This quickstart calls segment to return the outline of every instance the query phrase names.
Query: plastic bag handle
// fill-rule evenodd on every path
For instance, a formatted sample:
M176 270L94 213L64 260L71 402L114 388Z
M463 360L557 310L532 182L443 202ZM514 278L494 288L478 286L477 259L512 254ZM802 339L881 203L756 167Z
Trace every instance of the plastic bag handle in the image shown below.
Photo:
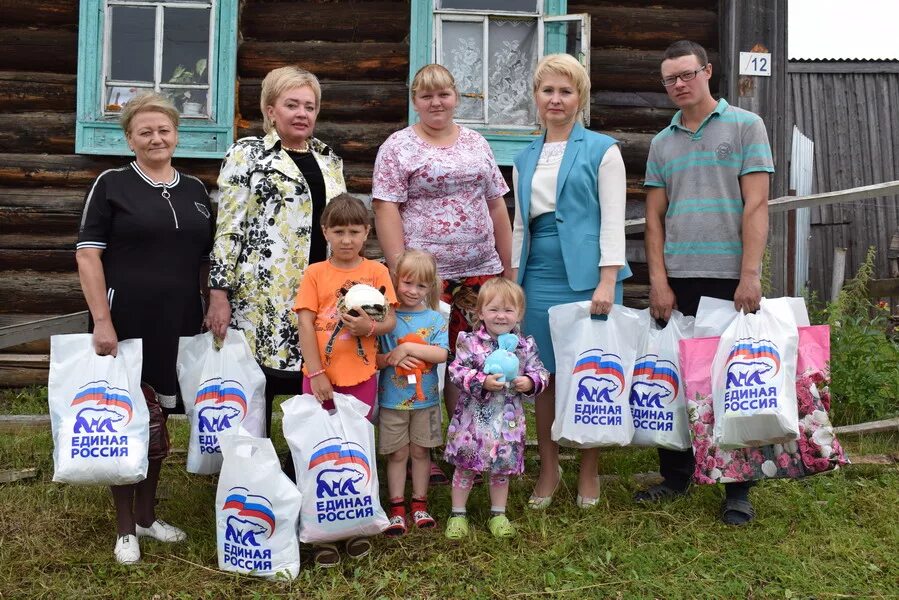
M227 434L219 435L219 443L224 458L233 457L243 459L247 459L252 458L259 461L269 461L273 460L277 463L277 454L270 439L266 438L258 438L251 436L238 433ZM249 453L243 452L247 450L251 451Z
M348 411L358 415L363 418L366 417L370 409L368 405L353 396L334 392L334 404L338 414Z

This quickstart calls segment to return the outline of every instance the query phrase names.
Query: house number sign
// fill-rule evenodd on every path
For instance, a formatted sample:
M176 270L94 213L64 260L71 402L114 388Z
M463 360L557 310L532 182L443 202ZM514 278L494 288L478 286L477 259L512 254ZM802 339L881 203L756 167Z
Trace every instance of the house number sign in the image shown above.
M740 52L740 64L739 75L764 76L771 77L771 53L752 52Z

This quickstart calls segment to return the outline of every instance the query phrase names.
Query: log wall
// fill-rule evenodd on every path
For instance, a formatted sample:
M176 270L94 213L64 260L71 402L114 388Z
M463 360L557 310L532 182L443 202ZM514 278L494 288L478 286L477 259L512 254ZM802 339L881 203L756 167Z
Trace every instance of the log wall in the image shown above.
M33 4L0 0L0 270L0 312L61 314L85 309L75 271L73 247L85 189L100 172L127 162L128 158L78 155L74 154L78 0L44 0ZM348 186L352 192L370 193L372 167L378 146L390 133L406 125L407 103L409 0L243 0L241 7L237 70L236 122L238 136L261 132L260 81L270 69L295 62L317 74L323 83L323 103L316 134L344 157ZM649 141L670 119L674 112L657 80L661 52L672 41L686 36L705 44L715 58L718 45L718 0L583 1L569 3L569 13L589 12L592 20L592 127L620 138L628 172L629 216L642 216L642 178ZM212 189L220 163L213 160L178 159L175 166L200 178ZM626 293L630 305L646 304L645 269L639 268ZM631 241L637 255L642 242Z

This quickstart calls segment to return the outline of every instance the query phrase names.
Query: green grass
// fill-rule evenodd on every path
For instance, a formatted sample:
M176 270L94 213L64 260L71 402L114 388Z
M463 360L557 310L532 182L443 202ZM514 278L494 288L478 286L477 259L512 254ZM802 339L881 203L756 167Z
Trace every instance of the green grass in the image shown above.
M30 386L30 387L18 389L10 388L0 388L0 415L15 415L46 414L49 412L48 403L48 390L47 386Z
M170 546L150 540L142 541L143 563L127 568L113 563L114 515L107 489L98 486L80 487L52 483L52 442L49 430L26 433L0 436L0 468L39 467L39 478L0 486L0 598L529 598L899 598L899 519L899 468L854 466L801 481L767 481L751 492L759 517L747 528L730 528L717 521L722 490L715 487L695 488L691 497L656 507L635 507L630 498L635 486L627 476L603 486L598 510L584 513L574 506L576 475L574 462L565 461L566 477L551 508L540 514L524 509L537 465L529 454L526 477L512 483L508 511L520 534L512 541L494 541L485 528L490 506L483 487L474 491L469 506L473 535L463 544L450 543L438 532L414 532L400 540L376 539L373 555L329 571L315 570L304 546L301 576L293 582L275 582L217 572L214 520L215 478L186 474L183 454L165 461L158 514L187 530L188 542ZM602 472L628 475L657 468L653 450L604 450ZM899 445L899 433L843 439L851 454L893 452ZM441 487L431 491L432 510L443 525L449 509L449 488ZM187 423L171 423L174 446L186 448ZM276 448L286 451L282 436L276 433Z

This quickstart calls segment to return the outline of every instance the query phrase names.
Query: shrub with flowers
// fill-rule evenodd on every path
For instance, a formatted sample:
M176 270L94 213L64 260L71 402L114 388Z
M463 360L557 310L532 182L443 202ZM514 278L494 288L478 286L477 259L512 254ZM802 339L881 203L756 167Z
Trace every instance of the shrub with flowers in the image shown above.
M834 401L830 412L835 424L850 424L888 418L899 414L899 343L891 336L890 307L886 302L873 303L868 295L869 282L873 278L876 250L871 247L855 278L845 284L837 300L818 313L831 327L831 353L830 370Z

